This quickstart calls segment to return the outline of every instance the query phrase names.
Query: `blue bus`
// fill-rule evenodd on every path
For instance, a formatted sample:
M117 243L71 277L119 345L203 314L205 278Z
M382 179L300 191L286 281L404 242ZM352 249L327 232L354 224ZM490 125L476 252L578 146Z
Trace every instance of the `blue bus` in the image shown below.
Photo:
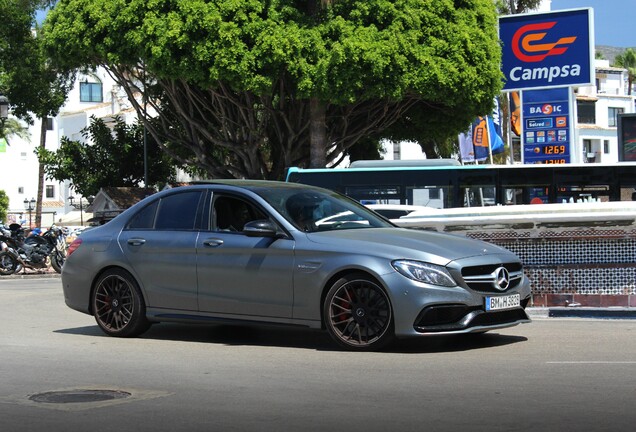
M636 163L624 162L613 164L553 164L513 165L460 165L455 159L432 159L428 160L402 160L356 161L348 168L305 169L293 167L288 169L286 181L318 186L338 191L364 203L415 205L443 208L499 205L554 203L588 201L630 201L636 199Z

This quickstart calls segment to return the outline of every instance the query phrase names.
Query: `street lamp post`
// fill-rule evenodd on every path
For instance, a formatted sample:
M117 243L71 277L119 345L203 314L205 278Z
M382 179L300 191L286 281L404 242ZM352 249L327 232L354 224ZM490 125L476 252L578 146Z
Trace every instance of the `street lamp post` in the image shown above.
M29 229L33 228L32 227L32 212L35 208L36 200L33 198L29 200L25 198L23 202L24 204L25 209L29 212Z
M83 199L81 196L79 199L80 220L81 227L82 225L83 227L83 202L82 204ZM70 205L76 208L77 210L77 207L74 202L75 199L74 196L71 196L67 199L69 199Z

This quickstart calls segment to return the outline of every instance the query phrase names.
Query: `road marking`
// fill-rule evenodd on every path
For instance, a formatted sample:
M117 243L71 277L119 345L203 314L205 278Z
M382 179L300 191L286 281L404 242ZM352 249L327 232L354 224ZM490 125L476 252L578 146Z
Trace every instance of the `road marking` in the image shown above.
M613 364L621 365L626 364L630 365L632 364L636 365L636 361L549 361L545 363L548 364L583 364L581 365L588 364L602 364L615 365Z

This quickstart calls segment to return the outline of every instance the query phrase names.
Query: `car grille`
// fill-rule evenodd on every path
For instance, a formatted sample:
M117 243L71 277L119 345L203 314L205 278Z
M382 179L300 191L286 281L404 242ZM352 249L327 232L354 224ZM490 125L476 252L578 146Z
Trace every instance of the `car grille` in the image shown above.
M485 312L481 306L471 307L465 305L457 304L436 305L425 308L418 316L414 324L415 330L422 333L449 332L460 332L475 327L484 327L501 325L527 321L530 320L524 310L527 306L530 296L521 301L521 308L494 312Z
M468 287L477 292L496 293L504 292L518 286L522 280L523 276L523 269L521 263L505 263L507 264L486 265L467 267L463 268L461 272L462 277ZM496 272L500 267L504 267L509 272L509 281L508 285L505 289L501 289L497 284L497 279Z

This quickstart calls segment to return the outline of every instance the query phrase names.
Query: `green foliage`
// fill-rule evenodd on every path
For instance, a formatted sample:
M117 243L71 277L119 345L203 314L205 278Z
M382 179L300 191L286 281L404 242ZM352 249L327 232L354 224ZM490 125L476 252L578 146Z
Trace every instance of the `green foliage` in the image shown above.
M31 112L39 118L56 115L59 109L63 104L71 87L73 74L69 72L64 73L53 67L42 47L42 39L35 23L35 12L53 2L43 0L0 0L0 65L0 92L8 97L14 115L32 124Z
M0 222L6 222L7 214L9 206L9 199L5 191L4 190L0 190Z
M62 137L60 148L55 152L48 150L39 150L39 160L44 164L47 175L59 181L69 180L81 196L95 195L102 187L113 187L138 186L144 179L144 169L143 126L139 124L128 125L120 118L116 118L112 129L101 119L92 117L90 125L81 132L86 142L72 140ZM173 161L162 152L152 137L147 136L148 167L148 186L163 187L166 183L174 181L175 171Z
M28 127L26 127L19 121L13 118L6 119L0 119L0 139L5 139L10 146L10 140L12 136L16 136L24 139L28 139L30 135L29 132Z
M622 53L616 56L614 64L618 67L626 68L628 72L628 94L631 95L632 93L632 87L633 83L636 78L636 51L632 48L628 48Z
M478 115L490 111L493 96L501 89L500 52L496 27L497 14L492 0L343 0L335 1L263 0L60 0L45 22L46 44L56 63L68 69L105 64L123 85L133 89L137 84L130 77L143 66L145 75L165 93L164 103L154 106L160 115L177 120L153 132L159 140L182 147L182 160L219 176L250 176L281 177L286 165L308 163L310 100L319 100L325 105L329 163L362 138L378 134L394 122L414 104L422 121L416 136L426 127L433 136L451 137Z

